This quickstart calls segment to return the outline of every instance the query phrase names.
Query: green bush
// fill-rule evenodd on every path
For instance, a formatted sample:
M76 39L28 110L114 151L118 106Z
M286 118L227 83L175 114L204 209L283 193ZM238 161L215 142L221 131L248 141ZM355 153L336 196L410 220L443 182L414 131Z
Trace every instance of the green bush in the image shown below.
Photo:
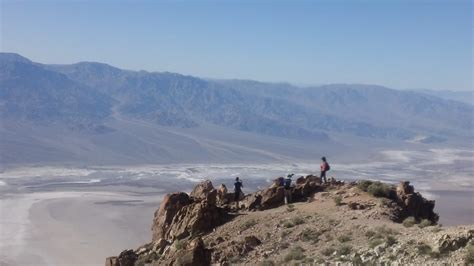
M427 219L423 219L419 224L418 226L421 228L424 228L432 225L432 222L431 221Z
M323 249L321 253L321 254L325 256L329 256L333 254L335 250L333 247L328 247L324 249Z
M367 192L368 188L373 182L369 180L360 180L359 182L358 180L357 187L361 190Z
M294 224L288 221L287 221L282 225L286 228L290 228L294 227Z
M470 265L473 264L474 264L474 243L471 243L467 248L467 252L465 256L465 262Z
M367 191L367 192L375 197L381 197L390 198L391 186L388 185L377 181L378 182L373 182L372 184L368 186Z
M373 238L375 239L371 239L369 242L369 247L372 248L373 248L383 243L385 241L381 238Z
M296 209L295 208L293 204L288 204L287 206L287 210L288 212L292 212Z
M295 246L297 247L292 248L289 252L285 257L284 260L287 262L294 260L301 260L305 258L306 257L304 253L304 249L299 246Z
M376 234L377 233L371 230L367 231L367 233L366 231L365 236L370 239L374 237Z
M176 240L175 244L174 244L176 249L179 250L183 249L185 245L184 241L180 240Z
M292 223L295 225L300 225L305 223L305 220L303 218L299 217L296 217L292 219Z
M265 260L261 262L260 265L261 266L274 266L276 265L273 261L269 260Z
M253 219L251 219L247 221L243 224L242 225L242 229L245 230L250 228L256 225L257 223L257 221Z
M441 257L441 253L437 251L432 251L429 253L430 257L437 259Z
M360 265L370 265L368 264L364 264L364 262L362 260L360 255L358 254L356 254L351 261L351 265L357 266Z
M137 261L136 260L134 265L139 266L141 266L148 265L154 261L158 260L160 257L160 255L158 253L154 252L149 252L151 253L139 255L141 256L139 258Z
M335 201L336 206L341 206L342 204L342 197L339 195L334 198L334 203Z
M312 229L308 228L306 228L301 232L300 237L301 240L306 242L307 241L313 241L313 243L315 243L319 241L319 237L321 233Z
M236 264L240 262L241 258L238 256L234 256L230 258L229 257L229 262L233 264ZM178 265L182 265L180 264L182 263L178 264Z
M409 217L405 219L404 220L402 223L405 227L411 227L415 225L416 221L414 217Z
M387 236L386 237L386 242L387 246L392 246L397 243L397 242L396 238L390 235L389 235Z
M421 243L416 247L416 251L417 250L419 254L426 255L430 254L431 252L432 254L432 250L431 246L428 245L424 243Z
M376 230L379 234L384 235L392 235L397 234L399 233L395 230L391 228L389 228L384 225L383 226L377 227Z
M351 253L352 249L352 247L348 245L343 245L339 248L338 253L338 254L343 255L347 255Z
M340 236L337 238L339 242L343 243L346 242L351 241L351 238L350 237L346 235L341 235L343 236Z

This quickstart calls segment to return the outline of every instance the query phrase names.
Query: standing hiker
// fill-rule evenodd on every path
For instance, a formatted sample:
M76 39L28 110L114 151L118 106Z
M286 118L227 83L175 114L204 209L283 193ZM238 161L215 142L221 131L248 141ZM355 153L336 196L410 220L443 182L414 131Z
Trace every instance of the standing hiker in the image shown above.
M236 177L234 185L234 201L236 202L236 206L238 210L239 208L239 204L240 196L242 192L242 188L243 186L242 181L238 178L240 177Z
M320 176L321 180L321 183L327 183L326 174L326 172L330 170L330 167L326 159L326 157L322 157L321 160L322 161L320 167L321 172Z
M291 177L295 174L289 174L285 180L284 185L284 192L285 204L287 204L291 203L292 199L292 197L291 182L292 182Z

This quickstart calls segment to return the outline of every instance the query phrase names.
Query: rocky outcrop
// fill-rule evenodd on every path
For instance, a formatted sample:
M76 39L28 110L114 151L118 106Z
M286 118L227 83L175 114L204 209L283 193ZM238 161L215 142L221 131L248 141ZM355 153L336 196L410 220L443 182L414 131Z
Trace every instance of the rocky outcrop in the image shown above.
M153 241L164 239L170 241L204 233L221 224L228 218L227 213L224 209L216 206L217 190L214 189L210 181L205 181L198 184L193 190L189 197L185 192L173 193L166 195L159 209L155 214L154 222L152 226L153 236Z
M198 237L184 244L184 247L173 247L168 250L159 261L154 262L152 265L157 265L186 266L206 266L210 265L211 261L211 250L206 248L202 239Z
M415 193L414 188L408 181L404 181L399 184L396 189L396 200L402 208L398 216L398 220L402 220L407 217L413 217L418 220L424 219L428 219L433 223L437 223L439 216L434 212L435 202L434 200L428 200L422 197L421 193Z
M472 230L467 230L463 232L459 232L456 234L445 234L440 237L437 241L437 250L441 253L447 253L451 251L455 251L466 246L472 238L473 240L474 238L474 231Z
M215 205L211 205L205 201L201 201L185 206L179 210L173 219L172 222L164 236L168 240L182 239L189 236L195 236L209 231L221 224L225 222L228 218L227 212L223 209Z
M284 187L281 186L283 178L281 177L275 179L270 187L245 196L243 200L243 206L248 210L263 210L277 207L284 204ZM319 177L309 175L305 177L301 177L296 180L295 185L291 187L292 195L292 200L296 202L301 201L305 201L315 193L323 190L323 187L321 186Z
M271 223L265 220L258 222L251 219L234 228L228 228L210 242L208 237L234 221L251 214L247 211L259 211L274 208L284 204L284 190L280 179L275 179L271 187L246 195L241 202L240 212L243 205L245 215L233 214L237 207L233 203L233 195L222 185L217 191L209 180L198 184L189 195L182 192L171 193L166 195L155 214L152 227L153 241L134 250L125 250L116 257L106 258L106 266L167 265L208 265L213 264L226 265L232 262L232 258L244 258L252 254L256 260L260 261L260 257L274 256L286 248L284 244L268 247L262 251L262 240L269 241L274 230L301 226L310 221L317 220L319 227L321 217L312 215L302 216L296 212L285 212L285 216L278 219L278 224L273 224L272 229L264 235L258 235L258 230L267 230ZM345 212L350 211L366 218L377 220L384 216L394 220L400 221L407 217L412 216L419 220L426 219L436 223L438 216L433 212L434 202L425 199L407 182L402 182L398 187L390 186L390 193L377 204L374 198L368 200L363 198L356 183L346 184L340 181L332 180L326 184L321 184L319 177L310 175L305 177L299 177L291 188L293 200L310 204L320 202L330 202L337 197L348 200L343 204L336 205L336 209ZM465 246L473 237L473 231L460 235L447 235L438 239L438 248L440 253L447 253ZM309 240L315 241L329 229L315 230L311 227L306 230L302 230L287 241ZM370 262L384 252L380 245L360 253L363 261ZM281 232L281 241L286 241L283 235L290 234L292 230ZM286 216L290 213L297 216L290 219ZM358 219L357 215L350 215L351 220ZM249 230L258 226L259 229Z
M256 193L254 193L246 195L242 202L243 207L248 210L258 210L262 204L262 197L260 194Z
M260 192L261 198L261 208L264 209L272 208L278 206L282 205L284 202L284 187L280 186L276 187L272 187L265 189Z
M224 205L229 203L231 199L230 198L228 195L228 191L226 186L223 184L221 184L217 191L217 204L220 205Z
M183 207L188 205L192 202L190 198L187 193L181 192L177 192L175 193L167 194L164 198L161 204L159 209L155 212L154 217L152 228L153 235L152 236L152 240L155 241L160 239L165 238L175 216Z
M196 185L192 192L190 194L191 198L196 201L206 201L210 205L214 205L216 204L217 192L214 188L211 181L207 180Z

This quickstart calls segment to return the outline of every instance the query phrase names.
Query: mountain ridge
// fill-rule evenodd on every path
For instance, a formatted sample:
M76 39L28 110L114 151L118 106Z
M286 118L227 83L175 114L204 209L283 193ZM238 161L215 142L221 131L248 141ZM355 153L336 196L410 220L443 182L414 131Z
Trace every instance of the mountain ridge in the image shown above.
M212 80L172 73L123 70L106 64L94 62L82 62L70 65L52 65L35 63L19 55L1 53L0 58L0 116L3 122L2 146L6 148L18 142L13 135L26 135L29 139L28 132L16 132L21 127L11 127L12 122L24 125L54 125L71 131L71 135L93 142L97 149L123 153L111 142L125 140L135 142L127 127L136 122L148 124L135 138L139 139L149 132L160 132L164 130L180 131L189 135L218 127L225 129L229 142L236 142L232 138L243 132L252 134L260 143L267 143L269 139L275 138L286 144L292 140L319 145L325 153L330 146L337 150L338 144L345 145L352 139L363 142L405 143L414 140L436 143L466 142L472 135L474 106L408 91L400 91L374 85L342 84L325 85L316 87L300 87L285 83L269 83L245 80ZM95 140L102 135L110 136L111 146L105 147ZM38 139L38 146L48 145L42 139ZM156 157L160 149L147 152ZM52 140L56 133L50 130ZM161 132L156 135L159 142Z

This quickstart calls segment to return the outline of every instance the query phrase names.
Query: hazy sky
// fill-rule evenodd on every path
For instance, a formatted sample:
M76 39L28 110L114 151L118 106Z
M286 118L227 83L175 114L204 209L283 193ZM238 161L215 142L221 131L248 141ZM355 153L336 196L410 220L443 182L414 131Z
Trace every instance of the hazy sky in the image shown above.
M396 88L421 88L471 90L473 70L472 40L473 22L471 1L450 0L416 1L411 0L333 1L110 1L1 1L1 50L7 52L17 52L35 61L47 63L71 63L79 61L98 61L128 69L156 71L168 71L214 78L242 78L266 81L287 81L298 84L346 83L367 83L384 85Z

